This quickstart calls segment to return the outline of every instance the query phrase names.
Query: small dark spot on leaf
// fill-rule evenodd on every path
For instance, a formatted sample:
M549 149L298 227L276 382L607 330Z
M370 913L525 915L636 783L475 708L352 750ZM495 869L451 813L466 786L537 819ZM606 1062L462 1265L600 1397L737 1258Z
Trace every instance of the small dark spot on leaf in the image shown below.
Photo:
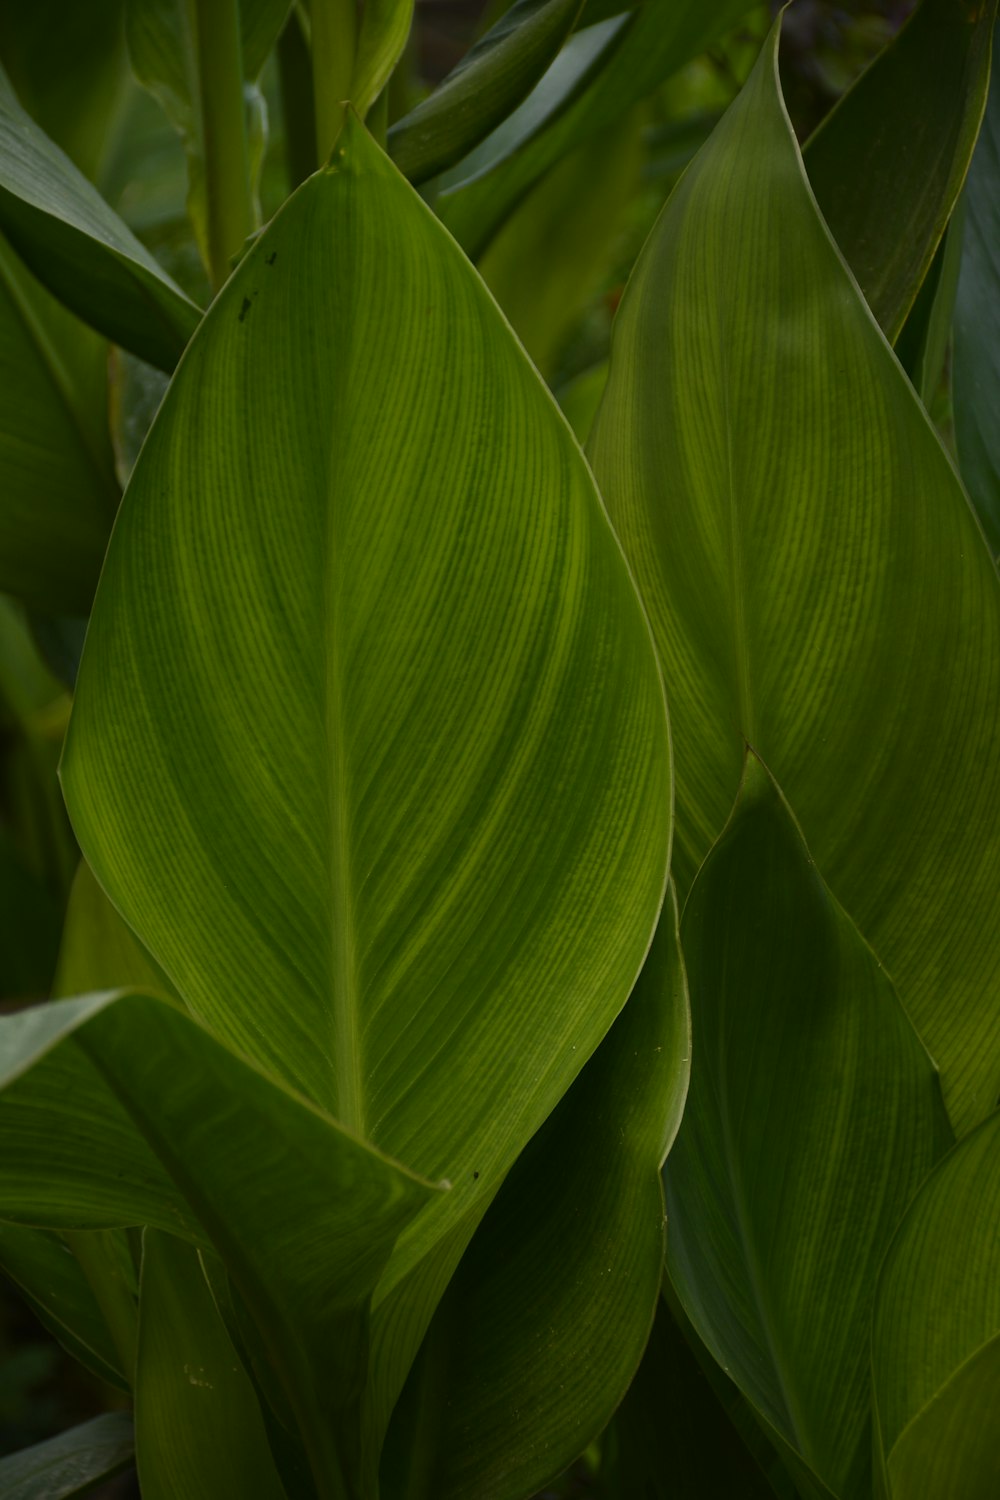
M480 1175L478 1171L474 1171L473 1176L474 1180L478 1180L479 1176Z
M269 266L273 266L276 259L277 253L276 251L273 251L266 259L265 263Z
M242 306L238 316L238 322L243 323L247 314L251 307L251 301L247 297L243 297Z

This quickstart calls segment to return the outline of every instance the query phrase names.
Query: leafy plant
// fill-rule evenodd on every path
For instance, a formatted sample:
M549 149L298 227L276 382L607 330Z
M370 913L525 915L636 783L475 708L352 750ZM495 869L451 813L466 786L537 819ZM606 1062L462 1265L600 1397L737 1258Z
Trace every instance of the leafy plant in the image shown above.
M0 383L0 680L5 1014L0 1019L0 1264L38 1318L123 1406L0 1460L5 1497L80 1496L135 1464L143 1500L526 1500L548 1485L620 1499L729 1494L850 1500L992 1500L1000 1478L995 1428L998 1241L1000 592L994 557L997 428L988 393L999 282L992 222L998 92L989 82L996 5L925 0L800 148L781 95L778 19L746 4L515 0L423 98L412 91L407 1L123 0L79 51L53 45L43 9L0 24ZM130 190L136 140L163 181Z

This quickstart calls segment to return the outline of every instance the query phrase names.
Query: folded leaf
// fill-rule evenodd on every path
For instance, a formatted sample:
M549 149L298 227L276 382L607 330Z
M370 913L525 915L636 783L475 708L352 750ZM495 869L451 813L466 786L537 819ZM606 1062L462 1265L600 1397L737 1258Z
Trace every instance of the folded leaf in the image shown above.
M986 112L965 190L961 262L954 318L954 340L952 366L955 434L962 476L995 557L1000 551L1000 425L996 420L996 393L1000 385L1000 32L994 40L992 80Z
M47 1441L0 1459L0 1487L6 1500L68 1500L91 1493L96 1485L124 1471L133 1459L132 1419L121 1413L102 1415Z
M949 459L859 295L815 208L776 84L774 33L743 92L684 176L648 240L618 312L607 392L588 445L594 469L649 611L667 684L677 780L675 875L683 889L726 818L740 774L744 740L757 749L787 794L827 881L891 972L907 1011L939 1064L952 1119L964 1130L990 1109L1000 1090L1000 1014L993 998L1000 980L1000 892L992 856L1000 804L1000 584Z
M431 94L392 127L388 136L389 151L399 170L413 182L421 182L451 166L510 115L547 69L571 31L580 8L580 0L516 0Z
M521 1155L479 1227L434 1317L399 1418L397 1444L410 1463L405 1477L382 1487L386 1497L410 1500L522 1500L558 1475L602 1430L637 1369L659 1296L663 1254L663 1201L659 1170L680 1121L688 1079L690 1030L675 903L671 891L647 962L625 1010L568 1094Z
M170 279L86 179L21 108L5 75L0 69L0 228L29 263L34 273L69 309L113 340L163 369L172 369L200 319L199 311Z
M822 123L804 149L805 166L820 209L881 327L894 343L934 257L968 171L986 99L996 0L957 5L954 0L923 0L909 20Z
M607 40L555 109L538 123L530 96L523 107L528 127L524 139L513 141L494 164L443 193L436 206L445 224L471 257L477 258L516 204L539 178L573 149L594 140L686 62L724 35L748 9L747 0L721 0L707 7L703 0L680 0L670 5L648 3L623 22L605 21ZM502 127L505 143L510 136L512 121ZM538 91L544 95L549 81L543 78ZM551 72L558 73L562 59L557 59ZM583 43L585 33L573 40Z
M949 1492L967 1500L993 1500L1000 1484L1000 1436L995 1418L1000 1391L1000 1116L993 1115L946 1157L916 1197L891 1246L880 1276L872 1340L872 1359L878 1437L891 1500L930 1500Z
M609 1028L639 969L660 904L668 842L669 772L664 706L648 629L588 470L558 412L473 271L420 200L353 119L330 167L304 183L249 252L212 308L167 394L133 474L88 635L63 766L63 783L87 857L102 885L188 1003L220 1037L293 1085L355 1132L427 1177L456 1185L404 1241L393 1275L403 1276L432 1241L488 1197Z
M254 1389L226 1333L199 1262L197 1251L177 1239L149 1229L143 1237L139 1343L136 1382L135 1436L138 1471L144 1500L222 1500L253 1496L255 1500L283 1500L285 1493L275 1471Z
M668 1219L667 1267L677 1295L701 1339L762 1417L836 1496L861 1496L870 1480L869 1327L879 1264L906 1206L950 1138L936 1075L878 961L825 887L788 807L760 762L750 753L733 817L699 873L685 908L681 938L688 974L695 1049L688 1105L665 1172Z

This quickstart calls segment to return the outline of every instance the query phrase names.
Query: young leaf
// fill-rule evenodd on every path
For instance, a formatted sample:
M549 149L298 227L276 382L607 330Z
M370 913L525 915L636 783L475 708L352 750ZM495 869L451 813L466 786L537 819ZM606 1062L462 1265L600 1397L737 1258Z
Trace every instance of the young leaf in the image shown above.
M388 131L388 150L399 170L413 182L421 182L449 168L510 115L547 69L571 31L580 8L580 0L516 0L433 92Z
M641 255L618 312L607 392L588 445L594 469L649 611L667 684L677 779L676 877L684 888L727 815L740 776L744 739L758 750L786 792L828 882L889 969L910 1015L939 1066L953 1120L963 1130L987 1113L1000 1091L1000 1015L993 999L1000 980L1000 892L992 856L1000 804L1000 588L993 564L947 456L846 270L815 207L777 87L774 33L742 94L682 178Z
M191 1007L219 1035L422 1176L455 1184L406 1243L395 1273L402 1276L428 1245L490 1196L522 1146L554 1106L621 1009L644 955L661 901L668 839L669 769L663 698L646 623L588 470L562 419L475 274L420 200L353 119L329 168L304 183L250 251L209 313L166 397L134 472L91 623L63 765L64 789L96 876Z
M100 1416L47 1441L0 1459L0 1491L7 1500L68 1500L91 1493L96 1485L124 1471L133 1459L132 1419L124 1414L114 1413Z
M994 555L1000 554L1000 426L996 419L996 393L1000 386L1000 31L994 40L993 75L988 104L965 190L961 264L954 316L954 338L952 372L956 442L962 475Z
M922 0L914 14L822 123L804 149L805 165L818 205L886 337L894 343L926 275L964 182L982 117L989 79L991 40L997 7L995 0L958 5L954 0Z
M944 1159L913 1202L886 1257L879 1282L872 1343L873 1372L879 1446L891 1500L929 1500L949 1492L969 1500L992 1500L1000 1485L1000 1436L995 1418L1000 1391L1000 1116L994 1114Z
M674 897L670 892L647 963L625 1010L576 1082L515 1164L475 1235L435 1315L400 1417L404 1432L410 1419L409 1471L384 1489L385 1496L419 1500L522 1500L559 1474L604 1427L637 1368L659 1295L663 1253L663 1201L659 1170L679 1126L688 1079L690 1028Z
M678 1138L665 1169L669 1231L666 1261L673 1286L698 1335L763 1418L835 1495L863 1495L871 1461L868 1368L870 1319L879 1265L901 1214L950 1138L935 1072L878 961L822 882L789 809L762 764L750 753L733 816L693 884L680 934L688 972L695 1050L690 1095Z
M32 267L34 274L72 311L108 337L161 368L171 370L198 323L200 314L83 176L22 109L5 75L0 69L0 228Z
M135 1406L136 1455L143 1500L220 1500L227 1496L253 1497L257 1500L284 1500L284 1491L273 1466L255 1391L227 1334L201 1268L197 1251L174 1237L147 1228L143 1236L139 1334Z

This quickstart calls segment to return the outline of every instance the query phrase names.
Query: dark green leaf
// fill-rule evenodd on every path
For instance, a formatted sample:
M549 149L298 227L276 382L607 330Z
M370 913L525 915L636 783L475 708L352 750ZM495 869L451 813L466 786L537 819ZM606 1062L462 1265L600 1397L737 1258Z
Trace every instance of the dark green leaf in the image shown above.
M132 1419L122 1414L105 1414L42 1443L0 1460L0 1491L6 1500L69 1500L89 1494L101 1483L126 1469L133 1459Z

